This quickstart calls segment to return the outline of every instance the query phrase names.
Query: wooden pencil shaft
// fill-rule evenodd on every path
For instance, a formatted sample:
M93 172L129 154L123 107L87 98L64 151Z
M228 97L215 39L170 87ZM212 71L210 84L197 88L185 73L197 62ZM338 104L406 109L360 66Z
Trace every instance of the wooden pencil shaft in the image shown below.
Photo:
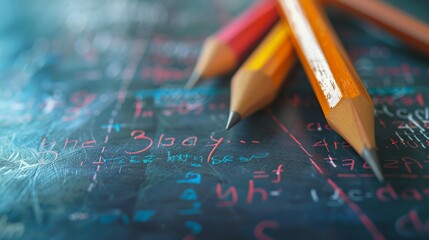
M293 41L304 67L317 96L325 115L328 116L331 109L335 107L342 98L351 98L363 95L369 98L366 90L359 78L351 62L320 6L314 0L279 0L281 8L285 13L285 17L293 33Z
M278 18L278 14L276 10L276 2L273 0L264 0L255 4L243 13L205 41L199 58L196 66L195 71L204 78L214 77L220 75L226 74L234 70L238 65L248 54L270 29Z
M278 19L278 14L276 10L276 0L260 0L224 27L217 33L215 34L215 38L228 44L228 45L237 56L238 61L241 61L251 51L275 23Z
M385 2L377 0L324 0L325 3L335 6L346 12L353 14L369 22L376 24L409 45L410 47L422 52L427 55L429 55L429 25L420 20Z
M231 104L231 110L240 114L241 118L244 118L266 106L274 100L287 74L290 70L295 61L294 53L290 37L290 31L286 24L279 22L275 26L262 42L246 61L234 76L232 81Z
M279 0L279 5L285 19L289 25L293 35L292 40L297 53L312 86L326 118L331 127L335 130L342 136L360 153L366 148L375 149L374 128L373 104L366 90L354 69L352 64L330 24L323 12L321 7L315 0Z
M295 59L292 44L290 38L290 29L284 22L278 22L267 36L246 61L240 70L256 71L260 71L269 76L271 80L276 87L282 84L285 78L284 76L289 70Z

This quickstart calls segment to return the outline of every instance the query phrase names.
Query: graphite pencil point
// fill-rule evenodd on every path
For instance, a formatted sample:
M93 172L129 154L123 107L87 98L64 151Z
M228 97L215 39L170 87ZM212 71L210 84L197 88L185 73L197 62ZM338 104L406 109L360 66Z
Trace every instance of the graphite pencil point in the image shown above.
M375 149L371 149L365 148L364 149L361 156L368 164L372 170L379 181L383 183L384 179L379 162L377 155L377 151Z
M233 126L239 122L241 121L241 117L239 113L233 111L231 112L230 112L228 120L226 127L226 130L228 130Z

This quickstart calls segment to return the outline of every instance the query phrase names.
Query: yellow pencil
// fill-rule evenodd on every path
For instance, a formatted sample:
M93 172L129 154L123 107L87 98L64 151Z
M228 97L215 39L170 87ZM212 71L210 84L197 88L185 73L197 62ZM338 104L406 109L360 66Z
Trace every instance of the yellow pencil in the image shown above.
M383 176L376 152L376 147L374 131L374 106L372 101L346 53L318 2L314 0L279 0L279 5L285 19L291 28L293 45L308 77L326 118L330 126L348 142L361 156L369 165L378 179L383 182Z
M291 34L289 29L285 23L279 22L246 61L234 76L231 85L231 96L230 113L226 128L229 129L241 120L271 103L275 98L285 78L285 76L289 71L295 60L292 44L290 40Z

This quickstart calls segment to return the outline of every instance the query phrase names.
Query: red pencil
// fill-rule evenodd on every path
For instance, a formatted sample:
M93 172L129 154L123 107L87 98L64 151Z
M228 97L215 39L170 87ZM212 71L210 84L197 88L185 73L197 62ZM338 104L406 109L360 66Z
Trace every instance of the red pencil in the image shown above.
M205 40L202 50L195 69L185 87L192 88L198 82L207 78L225 74L235 69L244 58L256 45L259 41L271 28L278 18L276 7L276 1L270 0L261 0L243 13L227 25L216 34L211 36Z

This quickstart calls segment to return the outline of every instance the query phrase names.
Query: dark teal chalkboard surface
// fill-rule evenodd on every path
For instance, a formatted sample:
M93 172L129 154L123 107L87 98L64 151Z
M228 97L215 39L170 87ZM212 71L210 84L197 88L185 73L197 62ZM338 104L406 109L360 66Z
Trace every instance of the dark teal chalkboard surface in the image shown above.
M230 131L224 131L229 105L229 76L207 82L192 90L181 89L194 67L203 39L238 14L252 2L244 0L214 0L90 1L64 0L17 1L8 0L0 2L0 239L278 239L429 239L429 59L419 55L378 29L367 25L333 9L329 10L329 16L373 99L376 107L376 137L386 182L379 183L370 170L344 140L329 128L300 65L290 74L282 92L271 106L240 123ZM391 3L427 22L429 5L426 0L398 1Z

